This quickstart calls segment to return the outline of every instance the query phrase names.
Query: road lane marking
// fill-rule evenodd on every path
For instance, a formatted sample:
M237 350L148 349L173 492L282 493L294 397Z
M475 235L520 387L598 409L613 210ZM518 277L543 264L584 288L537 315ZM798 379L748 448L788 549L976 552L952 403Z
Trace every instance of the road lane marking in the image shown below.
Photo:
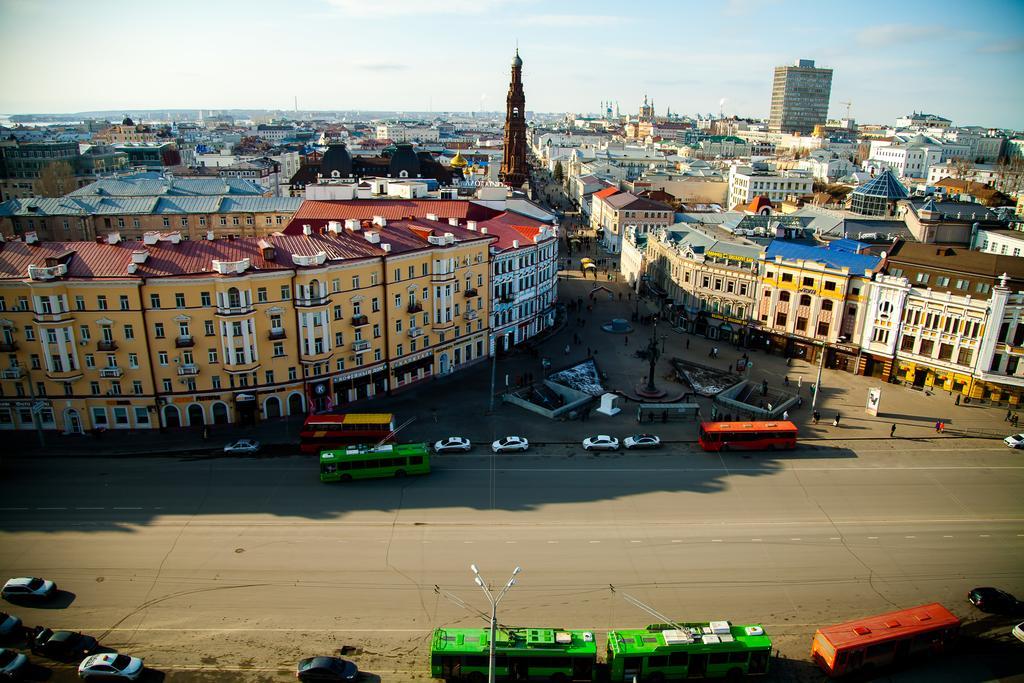
M954 538L954 536L950 535L943 535L943 538Z
M762 539L760 538L753 538L752 537L751 542L762 542Z
M800 541L803 539L799 538L790 538L790 541Z
M35 510L42 511L64 511L68 509L65 507L39 507Z
M114 507L111 509L121 511L128 511L141 510L144 508L140 507Z
M879 538L876 536L867 536L868 540L876 540Z
M841 540L841 537L830 537L829 541L830 540Z
M715 543L719 543L723 542L722 539L711 539L711 542Z
M984 538L988 538L991 536L988 534L979 534L979 537Z
M914 539L917 537L913 535L905 535L904 538L907 539Z
M680 539L673 539L672 538L671 543L681 543L684 542Z
M559 542L560 541L552 540L548 540L547 543L550 544L558 544Z
M26 511L30 509L27 507L6 507L4 508L0 508L0 511Z
M963 470L1024 470L1024 466L1000 466L979 464L970 466L949 465L945 466L888 466L876 467L872 466L858 467L853 466L841 467L780 467L779 472L822 471L826 472L837 471L864 472L902 471ZM726 471L721 467L695 468L679 467L627 468L599 468L581 467L577 468L517 467L498 467L499 471L510 472L567 473L627 473L690 472L701 473ZM454 468L438 467L439 471L489 472L493 469L488 467L470 468ZM744 468L730 467L728 473L764 473L764 468Z
M76 507L75 510L82 511L88 511L103 510L106 508L100 507Z
M598 544L602 541L596 540L591 540L587 542L590 544Z
M638 544L643 542L640 540L630 540L630 543L634 543Z

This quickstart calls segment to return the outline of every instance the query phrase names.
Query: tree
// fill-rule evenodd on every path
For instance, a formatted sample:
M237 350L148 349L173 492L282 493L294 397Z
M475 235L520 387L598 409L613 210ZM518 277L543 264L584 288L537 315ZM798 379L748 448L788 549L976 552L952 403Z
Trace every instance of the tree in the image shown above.
M39 196L48 197L60 197L76 189L74 170L69 163L62 161L50 163L42 169L36 182L36 192Z
M971 181L976 174L974 164L967 158L956 157L952 159L950 163L954 179L967 181Z
M999 160L996 168L997 178L994 184L996 188L1009 195L1014 196L1024 189L1024 158L1020 157L1004 157Z
M564 180L564 170L562 165L560 161L557 161L553 173L554 179L559 185L563 184Z

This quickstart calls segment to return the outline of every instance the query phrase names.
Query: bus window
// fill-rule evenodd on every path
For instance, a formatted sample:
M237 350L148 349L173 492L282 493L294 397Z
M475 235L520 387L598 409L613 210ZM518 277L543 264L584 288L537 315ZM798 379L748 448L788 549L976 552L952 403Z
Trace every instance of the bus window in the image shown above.
M894 650L894 642L886 642L884 643L880 643L867 647L866 658L873 658L889 654Z
M840 651L837 656L835 662L835 668L838 669L845 665L847 656L847 651Z
M746 663L748 658L748 653L744 652L734 652L729 654L729 663Z
M648 657L647 666L652 667L664 667L668 665L668 655L653 655Z
M347 461L343 461L339 463L338 462L337 469L340 470L346 470L351 469L351 463Z
M675 666L685 666L688 662L688 652L674 652L670 654L669 659L670 665Z
M414 456L409 459L410 464L415 465L420 465L424 462L422 456Z
M713 665L723 664L728 662L728 653L711 653L709 663Z
M337 466L333 464L327 464L322 467L322 471L325 473L332 473L337 470Z

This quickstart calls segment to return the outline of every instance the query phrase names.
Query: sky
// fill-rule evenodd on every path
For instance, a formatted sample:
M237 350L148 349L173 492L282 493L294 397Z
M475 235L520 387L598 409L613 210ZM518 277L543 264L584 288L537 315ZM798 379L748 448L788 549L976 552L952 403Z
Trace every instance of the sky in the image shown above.
M1024 129L1024 4L1021 0L804 2L800 0L651 0L642 3L602 0L177 0L165 3L113 0L0 0L0 113L57 113L96 110L259 108L290 109L325 110L487 111L503 110L511 59L518 43L523 65L528 110L544 112L597 112L601 100L618 102L622 111L635 113L647 93L659 112L706 113L760 117L768 116L773 68L803 58L834 69L830 116L845 116L849 100L851 116L862 123L885 123L913 110L939 114L959 124Z

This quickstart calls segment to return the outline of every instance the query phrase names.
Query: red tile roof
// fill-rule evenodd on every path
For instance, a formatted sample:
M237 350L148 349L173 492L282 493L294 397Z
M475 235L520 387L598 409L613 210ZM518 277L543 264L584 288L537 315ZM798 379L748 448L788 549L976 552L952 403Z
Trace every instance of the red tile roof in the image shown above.
M425 218L428 213L437 215L440 219L457 218L464 220L484 220L492 217L499 212L466 200L419 199L415 200L393 199L356 199L329 201L308 200L303 202L284 231L287 234L302 234L302 224L309 224L313 221L320 221L354 219L371 219L375 216L381 216L389 220L396 220L406 218Z
M594 196L604 199L620 192L621 191L614 187L609 187L594 193Z
M772 202L764 195L757 195L752 200L745 208L745 210L751 213L757 214L764 208L772 208Z
M497 242L493 245L501 250L512 249L513 240L517 240L522 246L534 243L534 239L547 224L522 215L511 212L505 212L492 219L478 223L479 228L486 228L489 234L498 237Z

